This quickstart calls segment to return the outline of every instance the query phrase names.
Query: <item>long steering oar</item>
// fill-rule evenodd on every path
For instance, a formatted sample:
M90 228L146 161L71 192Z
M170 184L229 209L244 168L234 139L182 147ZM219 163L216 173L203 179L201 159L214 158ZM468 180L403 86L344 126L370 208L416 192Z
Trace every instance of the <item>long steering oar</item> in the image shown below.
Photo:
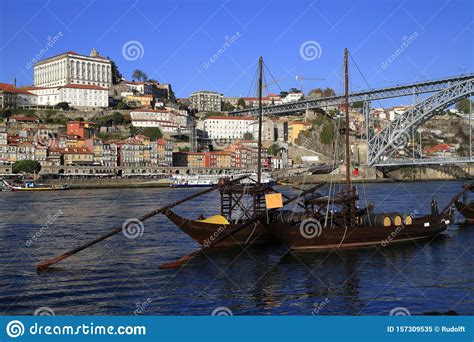
M203 246L197 251L193 252L178 259L174 261L160 265L160 269L168 269L177 268L181 266L196 255L200 254L206 250L210 248L221 241L230 237L246 227L266 217L266 215L262 214L256 216L250 220L240 225L229 232L225 232L225 234L218 237L214 240L207 244ZM291 203L301 197L305 195L314 191L318 188L325 184L321 183L317 185L308 189L297 195L287 199L283 204L283 207ZM275 210L276 209L270 209L269 214Z
M55 257L38 262L36 266L37 270L45 270L57 263L81 251L98 243L122 231L123 229L123 224L122 226L115 228L108 233L93 240L72 250L56 256ZM138 219L142 222L146 220L151 217L164 212L172 208L185 202L208 193L213 191L217 189L222 186L221 183L210 188L194 194L177 201L173 203L160 208L154 210L147 213ZM225 185L230 185L240 181L248 177L249 176L242 176L235 179L231 180L224 184Z

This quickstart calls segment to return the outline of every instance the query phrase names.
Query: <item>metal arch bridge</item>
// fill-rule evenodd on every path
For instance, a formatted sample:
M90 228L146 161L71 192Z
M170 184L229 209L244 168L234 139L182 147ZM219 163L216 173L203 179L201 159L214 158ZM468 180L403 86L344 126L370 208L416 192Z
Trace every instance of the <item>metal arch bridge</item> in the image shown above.
M376 100L413 95L440 91L449 87L454 83L458 83L470 79L474 79L474 73L439 79L389 87L374 89L351 93L349 96L349 102L364 102L364 104ZM271 116L286 115L293 113L303 112L309 109L313 109L341 105L344 100L344 95L340 95L331 97L307 100L292 102L280 105L266 106L262 108L262 114ZM259 109L253 108L229 112L230 116L256 116ZM368 109L364 108L364 111Z
M434 164L464 162L472 162L473 160L469 158L454 158L453 160L445 159L441 160L421 159L416 160L409 158L402 160L390 158L393 153L404 146L409 140L409 133L415 130L441 111L457 102L474 94L474 77L461 82L455 83L427 98L421 101L411 108L400 115L383 129L373 136L369 135L368 144L368 159L367 164L375 166L411 164Z

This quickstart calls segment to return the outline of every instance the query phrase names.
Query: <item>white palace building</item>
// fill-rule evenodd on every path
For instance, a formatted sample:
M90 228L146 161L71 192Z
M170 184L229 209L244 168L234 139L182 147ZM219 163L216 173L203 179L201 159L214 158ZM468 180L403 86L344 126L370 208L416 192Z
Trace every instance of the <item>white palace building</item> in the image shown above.
M108 58L100 56L96 50L93 48L89 56L80 55L71 51L42 60L34 65L34 86L19 88L15 90L17 97L17 103L18 107L54 106L59 103L66 102L72 107L84 109L89 108L101 108L108 107L109 103L109 89L112 83L112 73L111 62Z
M39 62L34 65L34 83L35 87L48 87L63 86L69 84L96 85L100 87L109 88L112 82L112 74L111 61L107 58L102 56L93 48L89 56L81 55L71 51L55 56L46 59Z

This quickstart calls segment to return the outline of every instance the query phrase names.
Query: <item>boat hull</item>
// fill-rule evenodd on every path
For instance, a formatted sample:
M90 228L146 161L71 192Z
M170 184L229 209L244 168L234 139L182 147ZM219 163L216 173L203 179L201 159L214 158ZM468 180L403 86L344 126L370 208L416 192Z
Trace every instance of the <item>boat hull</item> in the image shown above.
M394 226L356 227L350 227L346 229L342 227L327 228L313 227L313 231L305 232L299 229L304 225L304 221L291 223L283 222L274 222L268 228L284 244L294 250L324 250L338 248L357 248L374 246L378 245L384 247L389 245L423 239L432 238L446 229L449 223L449 219L440 219L435 222L430 219L430 215L425 217L414 219L413 223L409 225Z
M454 201L454 204L456 208L460 213L466 220L466 221L470 223L474 223L474 208L462 202L457 200L458 201Z
M184 218L169 210L165 214L171 222L178 226L181 230L201 245L206 246L210 244L216 239L225 234L232 231L240 225L238 224L215 224ZM267 230L263 224L259 223L256 223L242 229L228 238L224 239L211 247L227 247L239 245L256 245L272 243L277 241L273 235Z

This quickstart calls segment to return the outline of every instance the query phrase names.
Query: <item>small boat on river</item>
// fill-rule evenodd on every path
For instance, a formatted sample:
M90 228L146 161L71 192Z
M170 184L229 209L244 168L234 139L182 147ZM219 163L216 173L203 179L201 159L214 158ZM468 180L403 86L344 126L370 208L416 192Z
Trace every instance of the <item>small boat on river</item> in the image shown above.
M69 189L69 185L57 185L41 184L37 183L34 181L27 181L23 182L23 184L19 186L10 184L3 179L1 179L2 184L4 189L12 191L48 191L65 190Z
M244 179L239 183L244 184L249 184L256 183L258 177L257 173L237 173L239 174L224 175L214 174L192 175L177 175L172 178L173 182L169 187L176 188L188 188L207 187L211 187L218 184L220 178L224 177L228 177L231 179L241 176L246 175L250 176L248 178ZM266 184L272 186L276 184L276 182L269 173L262 172L261 179L261 184Z

